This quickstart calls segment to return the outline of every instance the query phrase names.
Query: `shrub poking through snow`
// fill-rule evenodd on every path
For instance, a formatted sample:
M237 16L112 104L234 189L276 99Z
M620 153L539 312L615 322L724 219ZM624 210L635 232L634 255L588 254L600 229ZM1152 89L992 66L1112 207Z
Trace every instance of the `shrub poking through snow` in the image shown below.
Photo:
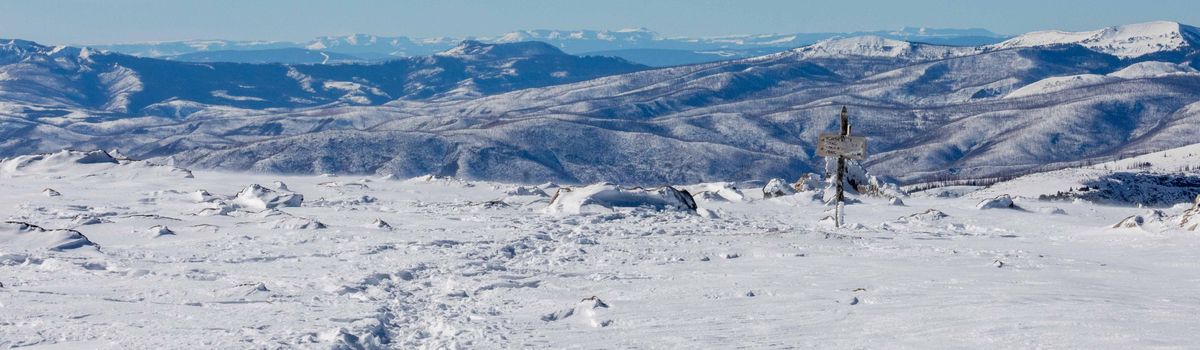
M513 188L506 191L506 195L513 196L534 196L547 197L549 196L546 192L541 189L537 187L527 186L517 186Z
M1150 223L1160 223L1166 218L1166 214L1159 210L1153 210L1141 215L1134 215L1126 218L1111 227L1113 228L1141 228Z
M146 230L146 233L152 237L173 236L177 234L174 231L165 226L160 225L156 225Z
M819 174L810 173L797 180L792 186L795 190L800 192L815 191L822 189L824 181Z
M301 205L304 197L300 194L286 190L286 186L277 190L272 190L257 184L252 184L237 194L234 203L242 207L259 211L269 209L280 207L297 207Z
M389 231L394 228L388 223L378 218L371 223L367 225L367 227L376 229Z
M1195 231L1200 231L1200 195L1198 195L1194 203L1193 207L1184 212L1179 219L1180 226L1186 230Z
M795 188L789 185L782 179L775 178L769 181L763 188L763 198L772 198L785 196L795 194L796 192Z
M601 310L610 308L609 305L596 296L593 296L588 298L584 298L572 308L563 309L556 312L544 315L540 318L546 322L563 321L569 319L576 319L582 324L593 327L606 327L612 325L613 320L606 320L601 318Z
M582 212L587 212L589 207L595 207L612 210L618 208L648 208L656 210L678 210L695 211L698 206L690 193L667 186L653 189L633 188L623 188L610 183L600 183L582 187L560 187L551 199L549 206L544 210L548 213L578 214Z
M981 210L988 209L1022 209L1017 206L1009 195L1001 195L996 197L984 200L978 203L976 207Z

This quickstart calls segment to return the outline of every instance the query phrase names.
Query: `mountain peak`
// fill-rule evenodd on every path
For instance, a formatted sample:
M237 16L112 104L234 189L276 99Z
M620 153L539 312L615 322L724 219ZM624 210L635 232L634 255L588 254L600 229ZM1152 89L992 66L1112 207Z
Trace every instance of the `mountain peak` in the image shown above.
M1071 32L1052 30L1027 33L989 47L995 49L1071 44L1078 44L1093 50L1124 58L1134 58L1160 52L1175 51L1194 46L1200 36L1200 32L1197 28L1170 21L1156 21L1109 27L1093 31Z
M566 55L561 50L543 42L530 41L492 44L474 40L465 40L455 47L437 54L439 56L446 56L474 60L487 60L526 57L545 55Z

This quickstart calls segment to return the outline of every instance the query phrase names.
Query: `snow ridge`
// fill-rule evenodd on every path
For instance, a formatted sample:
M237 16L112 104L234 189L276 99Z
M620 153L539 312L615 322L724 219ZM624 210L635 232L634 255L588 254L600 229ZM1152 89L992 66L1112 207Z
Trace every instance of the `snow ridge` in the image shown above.
M1178 51L1187 48L1194 48L1200 35L1200 29L1174 22L1164 21L1151 22L1111 27L1098 30L1081 32L1049 31L1041 31L1025 34L988 47L988 49L1000 49L1068 44L1078 44L1097 51L1128 59L1161 52Z

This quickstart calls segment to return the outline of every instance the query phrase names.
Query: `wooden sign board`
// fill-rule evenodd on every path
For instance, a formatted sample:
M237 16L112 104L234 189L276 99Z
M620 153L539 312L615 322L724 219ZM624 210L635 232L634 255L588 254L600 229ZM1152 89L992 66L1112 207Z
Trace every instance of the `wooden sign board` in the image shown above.
M825 157L836 157L840 156L850 159L863 160L866 156L866 137L856 136L844 136L836 134L821 134L819 137L817 155Z

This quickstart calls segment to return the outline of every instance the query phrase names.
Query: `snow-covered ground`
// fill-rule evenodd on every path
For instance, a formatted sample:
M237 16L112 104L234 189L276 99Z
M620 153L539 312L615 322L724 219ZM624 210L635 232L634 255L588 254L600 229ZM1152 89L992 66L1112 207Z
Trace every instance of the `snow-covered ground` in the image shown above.
M521 186L430 177L411 179L319 176L299 177L178 170L136 163L116 164L98 154L62 153L46 157L23 157L0 162L0 219L19 223L0 223L0 347L85 348L687 348L980 348L1187 348L1200 342L1200 233L1179 228L1176 219L1190 204L1147 210L1077 201L1042 202L1016 196L1016 209L978 209L979 197L936 196L937 190L905 197L903 207L875 197L847 207L848 228L837 229L818 223L828 213L809 191L764 200L760 189L717 185L690 186L701 214L671 206L676 191L579 187L551 207L554 186ZM607 208L651 197L655 209ZM1144 215L1143 226L1111 228L1131 215Z

